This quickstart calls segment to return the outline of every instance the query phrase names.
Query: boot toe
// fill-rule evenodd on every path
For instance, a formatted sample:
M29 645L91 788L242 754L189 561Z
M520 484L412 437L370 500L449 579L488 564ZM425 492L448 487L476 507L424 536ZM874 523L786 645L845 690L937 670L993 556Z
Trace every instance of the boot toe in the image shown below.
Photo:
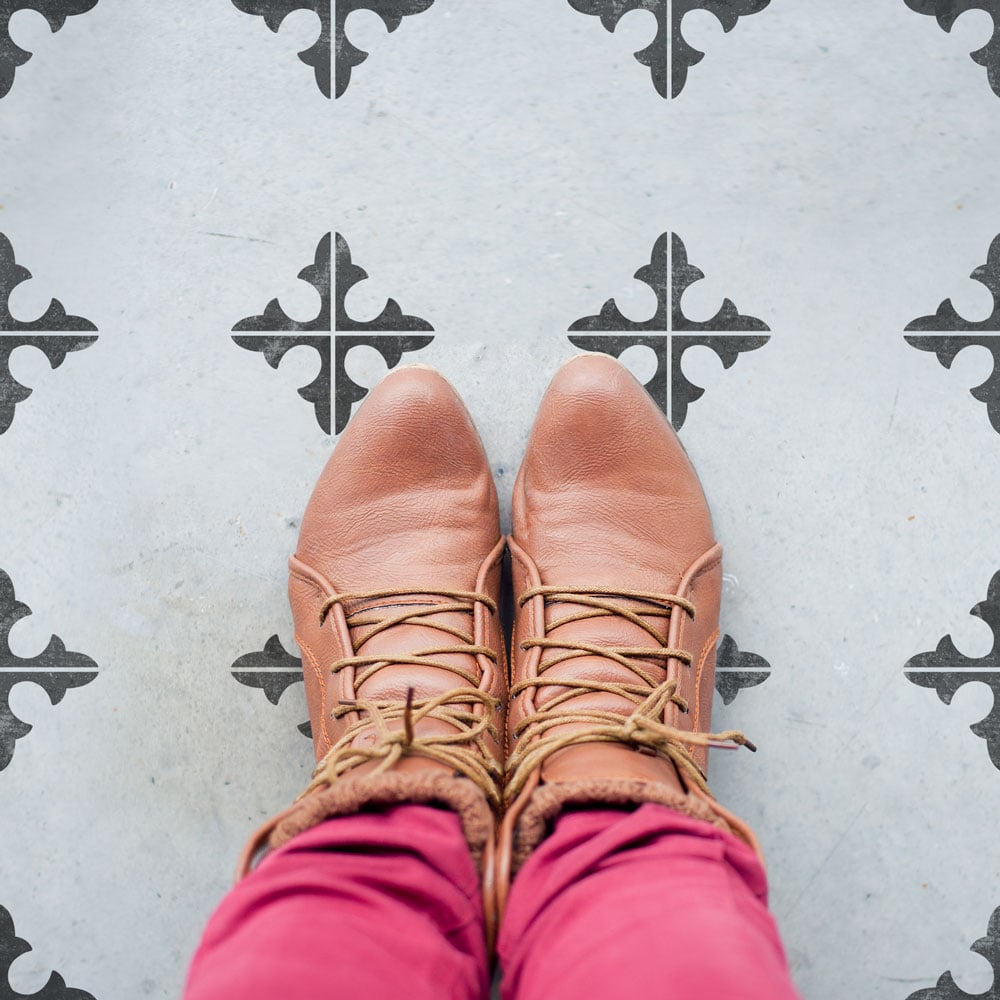
M411 365L393 371L371 391L340 438L321 475L302 519L297 556L340 586L354 589L382 585L403 586L417 575L426 576L430 566L445 572L453 586L470 587L466 567L477 565L499 538L497 499L490 468L473 421L457 392L439 372L426 366Z
M621 563L630 567L633 587L645 578L676 582L685 568L714 544L710 513L696 473L673 428L642 386L620 362L606 355L586 354L563 364L544 395L515 487L513 509L515 538L530 540L542 568L557 577L578 580L582 572L596 582L621 573Z

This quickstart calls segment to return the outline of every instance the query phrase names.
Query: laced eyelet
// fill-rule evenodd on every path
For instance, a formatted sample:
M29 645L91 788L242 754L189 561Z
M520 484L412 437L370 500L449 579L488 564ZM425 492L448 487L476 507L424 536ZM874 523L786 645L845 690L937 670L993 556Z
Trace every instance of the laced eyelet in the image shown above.
M673 725L666 721L671 712L691 717L691 706L677 691L678 684L687 684L695 662L692 653L669 646L663 622L654 628L647 618L670 619L670 611L683 610L694 622L697 610L686 597L604 588L562 588L541 585L520 598L519 607L531 597L543 595L546 607L557 602L583 606L565 617L546 624L541 635L518 643L520 649L539 648L543 651L535 676L517 683L521 692L548 686L561 691L548 704L520 722L510 734L506 765L505 800L509 802L518 796L552 753L587 743L620 743L640 753L670 759L689 783L710 795L705 777L692 755L698 747L753 748L742 733L732 731L716 734L688 730L673 714ZM618 647L609 642L560 640L549 638L550 631L564 624L615 615L648 632L655 645ZM543 677L548 668L578 656L600 656L636 674L636 681L604 680L573 676ZM597 706L575 704L575 699L590 692L606 692L636 704L630 715ZM665 673L675 673L658 684L641 663L643 657L660 659ZM689 670L684 679L677 676L674 660L684 664ZM630 598L643 606L620 603Z

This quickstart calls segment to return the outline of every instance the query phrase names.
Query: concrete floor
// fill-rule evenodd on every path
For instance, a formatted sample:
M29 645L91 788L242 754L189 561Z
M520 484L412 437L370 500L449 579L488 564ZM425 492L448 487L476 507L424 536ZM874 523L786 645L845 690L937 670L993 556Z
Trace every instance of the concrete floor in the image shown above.
M467 398L493 461L505 509L534 408L554 367L581 346L621 354L673 419L703 478L727 557L716 724L750 733L759 754L715 755L711 777L717 796L755 825L768 853L773 903L797 982L807 1000L1000 997L1000 853L1000 581L1000 375L1000 96L1000 43L982 50L994 27L986 9L964 12L947 34L929 13L970 3L851 0L826 5L734 0L731 31L691 0L599 20L600 0L371 2L384 11L421 8L390 33L371 9L350 15L350 38L370 59L331 67L312 12L257 16L295 3L150 4L124 0L36 0L9 20L12 40L33 57L24 64L3 33L16 2L0 0L0 116L0 997L31 995L58 973L47 997L175 998L204 921L226 888L237 851L253 826L298 793L311 767L284 568L311 485L358 398L400 360L438 365ZM669 27L688 8L683 37L707 56L695 64Z

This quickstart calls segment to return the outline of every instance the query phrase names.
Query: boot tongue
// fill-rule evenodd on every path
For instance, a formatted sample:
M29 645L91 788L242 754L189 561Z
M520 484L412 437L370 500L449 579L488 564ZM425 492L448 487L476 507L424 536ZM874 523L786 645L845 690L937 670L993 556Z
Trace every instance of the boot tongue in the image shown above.
M556 643L565 641L569 647L542 649L541 664L571 651L574 644L610 648L657 649L656 640L638 625L618 615L605 615L558 624L561 620L595 610L588 606L565 602L548 601L545 610L548 640ZM591 655L577 655L544 669L542 676L548 680L568 679L647 687L643 677L607 656ZM636 708L636 702L621 695L603 691L582 691L557 705L552 711L569 713L584 710L611 711L627 716ZM663 606L628 598L600 597L610 604L639 614L647 624L653 627L665 646L670 622ZM649 691L667 678L665 659L627 656L628 662L652 681ZM554 700L576 689L547 683L537 688L534 699L537 710L544 710ZM671 614L684 613L675 608Z
M464 612L446 611L424 615L385 629L365 641L365 636L373 630L377 622L409 612L416 612L438 605L455 604L452 600L429 594L413 593L398 597L374 598L350 603L344 607L356 656L384 656L386 661L360 684L355 686L355 696L358 701L392 702L405 703L411 689L414 703L449 692L458 687L478 686L448 667L458 667L479 680L481 671L475 655L459 652L431 653L424 658L442 666L421 665L393 661L397 657L419 654L426 650L462 646L462 639L432 626L445 625L471 636L473 631L472 615ZM454 727L440 720L426 718L417 723L417 735L448 734L456 731ZM371 666L361 665L354 668L355 678L371 670ZM373 738L366 730L354 742L360 744ZM403 728L402 719L389 723L392 729Z
M606 656L584 655L565 660L545 669L542 676L548 679L561 678L620 684L645 690L634 695L637 701L606 691L583 691L568 698L552 709L553 714L587 711L613 712L624 719L632 714L646 695L667 678L667 661L661 658L626 657L627 661L654 683L648 685L641 675ZM646 751L623 745L585 742L572 745L553 754L542 765L542 779L545 783L625 777L640 781L666 783L682 792L684 787L672 763ZM603 647L656 649L656 640L639 626L618 615L595 617L550 627L560 620L591 609L578 604L547 602L545 616L549 640ZM537 687L533 699L539 712L561 695L577 689L552 684ZM609 603L636 613L666 610L663 606L633 599L606 597ZM545 735L556 738L593 729L593 722L569 721L549 729ZM671 619L665 614L642 614L643 621L652 626L666 645ZM564 647L543 649L541 663L569 651ZM685 613L674 606L670 615Z

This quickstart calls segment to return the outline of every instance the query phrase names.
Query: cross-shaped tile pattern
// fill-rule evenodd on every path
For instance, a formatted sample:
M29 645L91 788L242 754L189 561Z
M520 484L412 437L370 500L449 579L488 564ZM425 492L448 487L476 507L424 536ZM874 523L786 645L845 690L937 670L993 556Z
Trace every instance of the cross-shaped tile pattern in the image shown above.
M99 0L3 0L0 4L0 99L6 96L13 84L16 70L31 58L33 54L19 47L11 38L9 27L11 17L17 12L23 10L34 10L45 18L53 32L60 31L69 16L82 14L93 9Z
M0 772L10 764L17 740L27 735L34 728L16 717L10 707L10 694L14 685L23 682L34 683L46 691L52 704L58 704L70 688L80 687L91 682L97 676L97 664L83 653L68 651L60 637L53 635L43 651L32 657L20 657L12 652L9 639L12 628L18 621L32 613L28 606L16 600L12 581L4 571L0 569Z
M939 26L946 32L950 32L956 20L964 13L971 10L983 10L993 18L994 31L985 45L969 54L972 59L987 70L989 84L996 95L1000 97L1000 0L905 0L907 7L917 13L935 17Z
M967 683L978 682L986 684L993 691L994 701L990 714L970 727L975 734L986 741L989 754L994 766L1000 769L1000 571L990 581L987 598L974 606L970 613L983 621L990 627L994 637L991 650L982 657L968 657L958 652L950 635L943 637L934 651L921 653L911 658L904 667L905 676L916 685L933 689L944 704L949 705L957 691Z
M983 993L971 994L961 989L956 983L950 971L943 973L934 987L917 991L909 995L908 1000L996 1000L1000 995L1000 906L990 916L987 934L972 945L970 950L986 959L994 971L993 984Z
M96 341L98 337L68 331L97 331L97 326L80 316L68 315L60 302L53 299L45 313L34 321L18 321L11 315L9 304L10 295L16 286L31 278L31 272L16 263L12 243L0 232L0 435L8 430L13 420L16 406L27 398L33 391L15 380L10 369L10 357L15 349L22 346L31 346L44 353L53 369L60 367L69 353L87 348Z
M1000 234L992 242L986 263L973 271L970 277L986 287L993 299L993 308L990 315L981 321L969 321L960 316L949 298L943 301L934 314L923 316L910 322L904 329L915 332L905 337L906 342L919 350L933 353L944 368L949 369L960 351L971 346L981 346L990 351L993 359L993 370L987 380L969 391L973 397L986 405L989 420L994 429L1000 434Z
M10 970L15 960L32 950L31 944L16 936L13 921L10 914L4 907L0 905L0 995L5 1000L95 1000L92 994L80 989L68 987L63 977L56 972L52 972L49 978L41 990L27 995L13 989L9 984Z
M347 38L346 21L350 13L359 10L368 10L378 15L390 34L399 27L404 17L424 12L432 6L435 0L232 0L235 7L242 12L261 17L271 31L277 33L283 20L293 11L306 10L314 12L319 18L320 30L318 38L311 46L299 53L300 61L313 68L317 85L324 97L331 98L331 61L334 65L335 98L343 97L351 80L352 70L368 58L369 54L356 46Z
M390 370L399 364L404 354L420 350L432 342L433 336L416 333L434 329L427 321L403 313L399 305L391 298L377 317L368 321L354 320L347 312L345 298L350 288L368 277L367 272L353 263L347 241L337 233L335 267L331 273L331 234L326 233L318 244L314 262L299 273L299 277L313 286L320 295L320 308L316 318L305 322L296 321L287 316L276 299L270 301L262 313L240 321L232 329L242 334L231 339L245 350L261 352L271 368L277 369L283 357L295 347L306 346L316 351L320 358L320 369L314 380L299 390L299 395L312 404L318 424L325 433L331 433L331 382L332 396L333 432L339 434L347 425L354 404L364 398L369 390L350 379L345 364L347 353L356 346L370 346L379 352ZM243 331L255 331L250 336Z
M653 13L657 27L656 35L649 45L634 54L636 60L649 69L654 87L662 98L677 98L684 88L689 70L703 59L705 54L692 46L683 35L682 24L683 17L693 10L704 10L713 14L727 33L734 28L741 17L760 12L769 5L770 0L569 0L570 5L581 13L598 17L607 31L614 32L622 18L628 13L640 10Z
M760 333L770 329L762 320L740 313L732 301L726 298L715 316L706 321L693 321L684 315L681 298L690 286L704 277L704 273L689 263L684 244L678 234L666 232L656 240L649 263L636 271L634 277L649 286L656 296L656 309L649 319L641 321L628 320L620 311L614 299L609 299L597 314L577 320L568 328L575 333L568 338L577 347L618 357L631 346L645 346L654 350L657 362L656 370L645 386L677 431L683 426L689 405L704 395L704 388L694 385L683 372L681 362L685 351L694 346L706 346L716 353L725 368L731 368L740 354L763 346L770 338Z

